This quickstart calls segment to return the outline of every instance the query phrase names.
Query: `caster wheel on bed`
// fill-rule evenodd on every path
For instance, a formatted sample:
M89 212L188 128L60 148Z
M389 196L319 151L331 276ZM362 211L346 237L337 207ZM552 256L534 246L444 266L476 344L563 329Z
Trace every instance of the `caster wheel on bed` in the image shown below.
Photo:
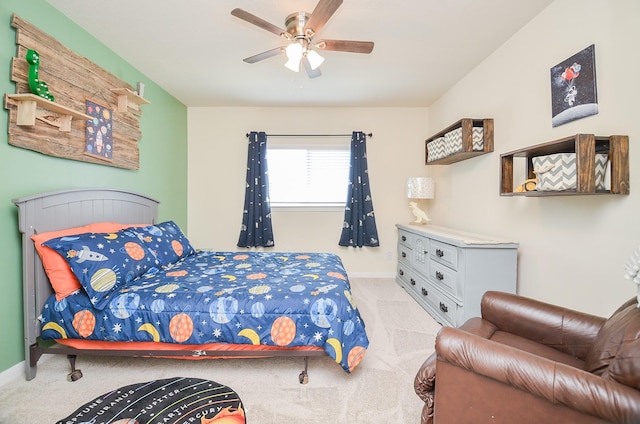
M299 380L300 384L307 384L309 379L308 376L308 374L304 371L302 371L299 376Z
M80 379L83 375L81 371L82 370L76 369L68 374L67 376L67 380L71 382L74 382Z

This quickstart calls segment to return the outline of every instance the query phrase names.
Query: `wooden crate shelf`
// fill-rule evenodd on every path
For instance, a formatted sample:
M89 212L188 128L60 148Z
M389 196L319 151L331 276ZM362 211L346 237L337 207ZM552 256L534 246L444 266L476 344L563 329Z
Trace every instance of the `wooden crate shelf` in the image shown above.
M425 140L425 161L426 165L446 165L456 163L474 157L492 152L494 149L494 126L493 119L481 119L463 118ZM427 161L429 155L428 144L432 141L458 128L462 128L462 151L450 155L433 161ZM473 150L472 131L473 127L483 127L483 150Z
M627 135L596 136L592 134L578 134L568 137L501 154L501 173L500 196L531 196L529 197L598 194L618 194L625 195L629 194L629 141ZM536 191L514 192L514 158L524 158L525 166L523 178L518 184L522 183L527 179L532 179L536 177L533 168L532 158L556 153L575 153L577 174L576 189L559 191ZM606 190L597 190L595 182L595 154L608 154L610 173L610 188Z

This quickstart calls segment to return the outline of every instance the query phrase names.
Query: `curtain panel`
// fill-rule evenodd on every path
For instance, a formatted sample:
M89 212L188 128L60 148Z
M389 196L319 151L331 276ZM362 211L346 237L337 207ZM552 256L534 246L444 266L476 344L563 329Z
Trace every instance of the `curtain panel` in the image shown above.
M351 149L349 185L342 232L338 245L343 246L360 247L364 246L373 247L379 247L379 242L371 193L368 174L366 147L366 134L362 132L353 132L351 142Z
M269 198L269 192L268 169L266 157L267 149L267 137L265 132L253 132L249 133L245 199L241 229L237 247L273 247L274 243Z

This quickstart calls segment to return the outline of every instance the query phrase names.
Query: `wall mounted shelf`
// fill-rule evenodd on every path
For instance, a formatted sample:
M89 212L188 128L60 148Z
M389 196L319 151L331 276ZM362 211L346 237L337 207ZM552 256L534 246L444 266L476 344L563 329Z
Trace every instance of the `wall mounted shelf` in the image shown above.
M494 126L493 119L477 119L465 118L458 121L441 131L426 139L425 144L425 161L426 165L447 165L488 153L493 152L494 148ZM456 129L461 129L462 137L462 150L437 160L428 161L429 155L429 150L428 145L431 141L435 140ZM482 150L474 150L472 136L473 127L483 127L483 146Z
M129 106L138 107L142 104L150 104L150 101L142 97L133 91L126 88L116 88L111 90L112 92L118 95L118 112L126 112Z
M595 194L629 194L629 141L627 135L596 136L592 134L578 134L564 138L502 154L501 155L501 177L500 196L557 196ZM559 191L538 191L514 192L514 158L525 158L524 178L517 184L536 177L533 168L532 158L557 153L576 153L576 189ZM597 190L595 180L595 154L608 154L610 173L610 189L604 190Z
M17 125L22 126L34 126L36 119L40 119L59 128L60 131L67 132L71 131L71 122L72 118L87 120L94 119L90 116L76 111L31 93L25 93L21 94L6 94L6 97L17 102ZM38 110L38 107L53 113L59 116L50 116Z

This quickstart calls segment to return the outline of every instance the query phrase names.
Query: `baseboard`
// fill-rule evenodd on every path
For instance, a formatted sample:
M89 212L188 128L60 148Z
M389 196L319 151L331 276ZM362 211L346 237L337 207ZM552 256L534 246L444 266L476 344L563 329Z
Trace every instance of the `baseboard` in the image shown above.
M348 272L349 278L375 278L384 279L395 278L396 274L397 273L381 272Z
M11 367L0 373L0 387L4 386L4 385L13 381L21 376L24 378L25 368L25 361L23 361Z
M7 369L0 373L0 387L4 386L5 384L9 383L17 378L25 379L25 361L22 361L17 364ZM42 355L38 361L38 365L42 365L42 364L56 356L57 355Z

